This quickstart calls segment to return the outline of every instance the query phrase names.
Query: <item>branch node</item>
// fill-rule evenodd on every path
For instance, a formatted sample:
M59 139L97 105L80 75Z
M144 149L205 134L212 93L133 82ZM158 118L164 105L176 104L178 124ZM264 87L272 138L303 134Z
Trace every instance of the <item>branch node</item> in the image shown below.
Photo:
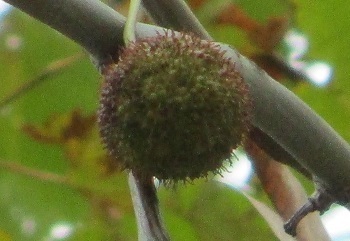
M344 206L350 201L350 188L335 191L327 188L316 180L316 191L313 196L309 198L307 203L305 204L289 219L284 226L285 232L293 236L296 236L296 230L299 223L304 217L310 213L315 211L319 211L321 215L329 209L332 204L337 203Z

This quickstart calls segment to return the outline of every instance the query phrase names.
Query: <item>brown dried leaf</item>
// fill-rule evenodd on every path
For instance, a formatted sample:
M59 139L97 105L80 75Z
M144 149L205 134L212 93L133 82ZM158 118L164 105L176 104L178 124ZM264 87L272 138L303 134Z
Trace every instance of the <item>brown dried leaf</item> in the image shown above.
M251 40L259 47L266 52L270 53L279 44L285 35L289 27L289 18L285 16L277 16L275 17L271 17L265 25L261 25L257 28L250 32L248 34Z
M247 33L252 42L256 44L260 48L264 51L269 53L280 43L289 27L289 17L285 16L277 16L271 17L266 24L262 24L255 20L251 17L241 8L239 6L232 3L227 6L218 16L216 20L218 24L226 24L233 25L241 29Z
M205 4L206 0L189 0L188 3L188 4L190 7L190 8L195 10L199 8Z
M96 121L97 121L96 116L95 114L90 115L86 116L83 116L80 110L74 110L71 114L69 124L62 129L62 136L63 140L66 140L74 138L75 139L84 139L89 133L95 125Z
M70 113L62 115L54 114L49 117L45 123L41 126L30 124L26 124L21 128L27 135L37 141L42 143L55 144L61 144L66 142L70 139L84 139L89 132L90 132L96 121L96 117L95 114L88 116L84 117L80 110L75 110Z
M261 28L260 24L255 20L249 16L248 16L246 12L237 5L236 5L232 3L226 6L216 19L217 24L222 24L233 25L238 27L244 31L248 33L255 31L260 28Z
M120 169L117 161L109 157L101 145L96 122L96 114L83 115L81 110L77 109L68 113L59 115L57 114L50 116L46 122L41 126L29 124L24 125L22 129L28 136L39 142L47 144L58 144L63 146L66 157L70 161L71 166L75 168L92 165L95 172L104 175L111 174Z

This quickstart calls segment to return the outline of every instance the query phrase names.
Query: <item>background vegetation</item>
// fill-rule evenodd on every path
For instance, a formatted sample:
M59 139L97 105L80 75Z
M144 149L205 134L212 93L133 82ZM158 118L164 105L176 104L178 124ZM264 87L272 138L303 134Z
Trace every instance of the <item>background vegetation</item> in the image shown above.
M95 122L95 114L98 104L98 94L101 78L89 59L78 45L50 28L17 10L12 10L0 23L0 77L1 81L0 96L0 158L2 167L0 171L0 240L137 240L137 233L133 210L125 173L114 172L117 167L109 161L101 147ZM347 35L350 24L349 14L350 6L345 0L340 1L282 0L244 1L190 0L189 4L213 37L218 41L228 43L238 48L241 53L253 59L275 78L287 86L320 114L349 142L350 129L347 121L350 117L350 93L349 70L347 64L349 52ZM172 240L278 240L265 219L240 191L234 190L214 180L200 180L191 185L173 190L166 190L160 186L160 205ZM265 61L274 52L278 52L285 60L286 66L290 66L290 55L295 49L288 45L284 38L291 31L301 33L309 43L309 49L300 59L306 66L321 61L334 70L331 84L321 88L313 83L311 78L299 78L306 73L302 71L290 73L271 61ZM253 178L246 189L257 199L269 203L257 178ZM6 102L1 102L21 88L26 88L27 83L32 83L21 96ZM105 2L125 14L127 3L111 1ZM300 177L307 189L312 190L311 184Z

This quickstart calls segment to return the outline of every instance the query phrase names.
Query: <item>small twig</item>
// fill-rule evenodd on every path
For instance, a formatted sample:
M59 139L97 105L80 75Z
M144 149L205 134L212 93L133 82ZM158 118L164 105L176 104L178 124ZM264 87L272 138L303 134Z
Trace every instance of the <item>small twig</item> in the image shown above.
M278 65L282 70L288 77L289 78L295 80L308 80L310 79L304 72L293 67L283 58L278 54L275 52L271 54L272 59L276 65Z
M70 186L72 186L71 182L70 182L66 176L59 175L54 173L41 171L36 169L27 167L18 163L5 161L0 161L0 167L19 174L23 175L43 181L47 181L58 184L62 184Z
M45 81L54 76L60 73L64 70L69 67L83 56L85 56L81 53L76 54L63 59L57 60L51 63L44 68L38 75L31 79L27 81L7 96L0 100L0 109L4 108L7 105L21 97L28 92L33 89L44 83Z
M287 221L287 222L284 226L285 232L293 236L293 237L297 235L296 228L297 228L297 224L308 214L316 210L311 200L308 200L310 201L305 204L304 204L302 208L297 211L292 217L291 219Z
M138 241L166 241L170 240L170 239L163 225L159 211L158 201L155 188L152 177L145 178L135 172L129 172L129 184L134 208L137 221L138 229Z
M322 215L322 213L329 209L330 206L336 201L332 195L331 195L327 192L322 191L318 191L310 198L309 198L307 203L302 206L292 217L292 218L288 220L284 226L285 232L293 236L296 236L297 232L296 233L297 226L302 219L307 215L312 212L316 211L320 211Z
M245 149L253 163L255 170L266 193L269 197L283 220L288 220L293 214L299 210L299 207L308 201L307 195L301 184L288 169L288 167L277 162L255 143L255 139L251 140L247 140L245 144ZM319 215L309 215L306 219L302 226L300 226L296 237L298 241L306 241L310 240L327 241L331 240L323 226Z
M322 214L329 209L332 204L336 203L345 207L349 209L350 197L350 188L330 189L325 186L320 178L314 177L314 181L316 188L316 192L312 196L312 197L308 199L308 202L301 207L284 226L286 232L291 235L295 235L298 224L306 215L314 211L318 211Z
M5 161L0 159L0 168L16 174L20 174L29 178L34 179L45 182L50 182L56 184L65 186L72 189L77 190L85 194L88 193L96 193L96 189L93 188L89 185L84 184L74 181L74 179L70 179L69 176L56 174L51 172L43 171L33 168L28 167L16 162Z
M124 33L123 35L125 44L136 40L135 30L137 21L137 16L140 6L141 0L131 0L127 19L125 24Z
M271 66L275 66L277 67L279 72L283 73L285 75L290 79L296 82L298 82L304 80L310 80L310 78L301 70L299 70L290 65L282 56L276 52L272 52L270 53L264 53L260 55L256 55L251 59L256 60L257 58L258 62L257 63L261 62L268 63L270 67Z

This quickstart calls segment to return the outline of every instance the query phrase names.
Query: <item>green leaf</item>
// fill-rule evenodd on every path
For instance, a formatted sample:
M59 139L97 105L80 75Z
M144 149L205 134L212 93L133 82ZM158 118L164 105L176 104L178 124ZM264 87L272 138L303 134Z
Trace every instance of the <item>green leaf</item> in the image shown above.
M169 232L174 238L177 233L182 234L184 229L191 233L195 232L195 236L188 237L184 240L208 240L252 240L253 237L259 237L259 240L277 240L272 233L269 227L251 204L246 199L243 195L217 182L208 182L198 181L193 185L189 185L179 187L174 190L167 190L161 189L160 193L162 210L173 211L166 215L166 225L172 218L178 220L179 226L169 227ZM190 224L187 229L182 227ZM182 221L178 219L181 217ZM185 239L178 239L179 241Z
M73 231L78 224L84 217L84 215L88 210L87 202L74 191L61 186L42 182L17 175L11 174L7 174L1 171L0 200L0 229L4 230L12 236L14 240L40 240L46 237L52 237L54 230L63 226Z
M65 173L68 166L60 148L35 142L21 131L22 125L28 122L43 122L51 113L66 111L76 107L80 107L86 110L94 110L97 105L97 91L99 84L99 77L86 56L83 60L60 75L48 80L40 86L32 90L21 98L0 110L0 161L14 161L33 168L56 173ZM49 237L58 225L63 224L72 228L73 232L77 225L82 222L89 211L89 203L78 192L67 187L40 181L1 169L0 176L0 230L4 230L0 235L0 240L6 240L6 234L13 240L42 240ZM57 32L29 17L14 10L5 20L2 26L6 26L6 31L1 32L0 39L0 77L1 81L0 98L7 95L19 86L40 73L42 69L52 61L69 56L81 50L78 46Z
M349 44L347 34L350 30L350 20L348 16L350 9L348 2L343 0L341 1L327 0L318 2L303 0L298 0L298 25L305 34L309 40L310 50L308 57L312 59L328 63L334 69L334 76L331 85L327 88L323 89L308 85L301 87L295 90L304 101L305 101L333 126L346 140L350 141L350 128L346 120L350 119L350 92L349 69L347 65L349 58Z

